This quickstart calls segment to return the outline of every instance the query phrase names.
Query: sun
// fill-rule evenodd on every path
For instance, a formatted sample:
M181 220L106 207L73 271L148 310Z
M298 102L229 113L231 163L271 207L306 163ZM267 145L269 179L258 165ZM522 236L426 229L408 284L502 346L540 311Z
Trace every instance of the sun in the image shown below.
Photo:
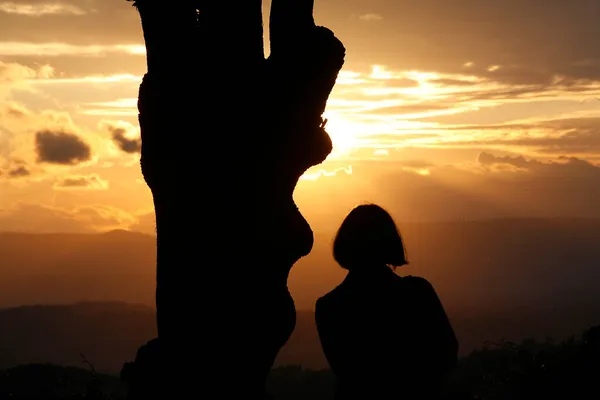
M338 157L347 155L358 146L356 126L341 115L332 111L327 111L324 115L324 117L327 121L326 129L333 143L333 150L330 157Z

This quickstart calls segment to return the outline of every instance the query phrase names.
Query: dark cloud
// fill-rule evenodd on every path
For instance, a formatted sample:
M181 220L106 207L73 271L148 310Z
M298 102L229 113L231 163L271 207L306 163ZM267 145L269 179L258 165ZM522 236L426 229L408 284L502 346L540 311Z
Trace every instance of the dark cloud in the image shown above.
M87 1L71 0L65 0L51 4L62 4L69 7L62 7L66 10L77 8L83 13L64 12L32 17L30 14L0 13L0 23L3 28L3 41L43 42L64 43L85 45L96 44L120 44L143 43L139 18L137 13L130 3L123 0L91 0ZM43 5L49 2L41 0L16 0L15 4Z
M551 82L554 76L561 75L575 79L600 79L600 49L595 43L600 34L600 2L593 0L552 1L546 0L509 0L500 2L491 0L431 0L424 2L404 0L335 0L317 5L317 20L329 24L340 37L346 39L350 63L368 63L373 60L403 69L420 69L465 72L509 83L545 84ZM349 17L355 13L363 14L367 11L387 16L384 20L367 27L356 26ZM487 70L495 64L503 67L494 71ZM474 63L470 68L464 67L467 62Z
M19 119L24 118L30 115L30 112L26 108L19 104L15 103L6 102L5 105L5 109L4 111L8 117L15 118Z
M331 27L345 43L348 50L347 69L369 68L371 64L386 64L394 69L427 70L470 74L512 84L549 85L559 76L565 83L600 78L600 46L596 46L600 33L600 2L596 0L507 0L502 2L491 0L432 0L416 2L409 0L331 0L316 2L315 15L317 22ZM0 13L0 21L4 41L48 42L82 45L144 44L139 18L132 6L123 0L92 0L88 1L66 0L62 2L83 9L86 13L81 15L59 14L36 17L32 24L32 17ZM96 67L95 72L110 73L134 66L136 70L144 67L143 55L137 57L115 54L105 57L80 58L82 67L88 72ZM386 17L371 23L356 23L360 15L380 15ZM40 61L40 58L30 57L29 62ZM502 68L490 70L495 64ZM56 66L59 71L70 70ZM29 0L25 3L42 3Z
M311 222L338 225L346 213L357 204L368 202L380 203L390 209L402 221L431 221L525 217L531 218L570 217L600 218L600 166L582 159L561 157L548 161L515 155L510 156L500 155L488 151L481 154L470 163L445 165L437 161L435 166L425 162L393 159L383 162L379 160L351 161L351 172L338 173L335 177L324 177L314 181L302 179L296 191L297 204Z
M59 131L44 130L36 133L35 139L35 143L37 155L37 161L41 163L46 163L64 165L75 165L87 161L91 159L91 148L85 141L75 134Z
M103 180L97 175L93 175L83 176L75 176L67 177L56 182L53 188L60 189L107 189L107 182Z
M454 104L449 104L445 105L441 102L437 104L430 102L423 102L423 103L400 105L396 106L383 107L379 107L373 110L369 110L369 114L374 115L372 114L379 115L377 114L390 115L415 114L427 113L428 112L446 110L450 110Z
M4 177L8 179L16 179L28 177L32 175L32 171L25 161L20 159L16 159L12 159L6 160L4 168L0 168L0 177Z
M472 86L480 84L480 82L478 81L466 80L456 79L443 78L439 79L434 79L429 81L429 82L437 85L446 86Z
M463 131L495 131L494 135L489 139L469 141L468 146L511 146L526 147L536 152L559 155L564 154L593 155L600 156L600 118L596 117L588 118L568 118L545 121L527 124L485 125L473 125L458 127L447 127L446 130ZM446 142L445 145L452 146L464 146L466 142ZM515 137L514 132L519 132L519 136Z
M112 135L113 140L119 147L123 151L130 154L137 153L141 152L141 138L137 138L133 139L127 137L127 130L119 127L109 126L108 128Z
M382 87L389 88L412 88L419 87L420 83L415 80L407 78L395 78L391 79L386 79L382 81L374 81L373 79L371 83L379 83Z
M558 137L523 140L515 140L516 144L536 147L540 151L548 153L585 154L600 154L600 118L582 118L578 119L568 119L553 121L544 125L549 128L563 133Z
M9 170L7 174L10 178L17 178L26 177L31 175L31 171L25 166L19 166Z
M591 162L574 157L560 157L555 161L544 162L533 159L527 159L522 156L495 156L489 153L483 152L478 157L478 163L487 166L501 164L509 165L523 170L532 172L538 176L565 177L569 177L578 178L590 176L596 178L600 178L600 166Z
M541 84L526 84L520 85L514 84L495 89L473 87L473 90L464 91L460 93L460 102L465 103L484 100L526 100L534 98L537 100L551 99L557 96L557 92L564 94L581 94L596 93L598 90L598 85L593 85L586 81L574 81L567 85L564 82L558 81Z
M85 177L80 177L76 178L66 178L58 182L57 181L57 186L60 187L84 187L88 186L89 180Z

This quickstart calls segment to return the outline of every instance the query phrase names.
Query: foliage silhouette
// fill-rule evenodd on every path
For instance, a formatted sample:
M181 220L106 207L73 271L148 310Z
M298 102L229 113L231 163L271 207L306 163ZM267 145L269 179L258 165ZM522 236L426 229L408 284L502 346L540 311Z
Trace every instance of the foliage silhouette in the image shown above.
M492 343L460 359L457 367L448 377L445 387L445 400L510 400L556 398L578 400L600 397L600 387L597 378L600 372L600 325L584 331L582 335L559 342L548 340L544 342L526 340L519 344L502 341ZM0 372L0 400L30 400L34 399L71 400L89 400L88 387L95 377L91 371L79 368L35 364L16 367ZM331 400L334 392L334 377L330 370L310 371L294 366L273 369L267 386L273 400ZM116 377L100 374L96 374L101 392L105 400L125 400L125 389L123 383ZM243 371L232 365L227 371L232 385Z

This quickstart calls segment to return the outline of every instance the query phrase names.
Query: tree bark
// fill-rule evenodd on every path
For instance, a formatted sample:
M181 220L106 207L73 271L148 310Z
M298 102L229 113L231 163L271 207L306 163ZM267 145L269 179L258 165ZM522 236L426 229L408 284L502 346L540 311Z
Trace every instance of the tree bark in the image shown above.
M130 385L130 399L185 396L207 393L211 398L262 397L266 378L277 354L295 327L295 308L287 287L288 273L296 261L310 252L313 241L312 229L294 204L293 193L300 176L309 168L324 161L332 148L321 117L344 60L345 48L329 29L316 26L312 17L313 0L273 0L271 14L271 56L264 58L261 0L203 1L196 5L182 2L162 7L155 0L137 1L147 48L148 71L140 88L138 108L142 139L142 173L153 194L157 226L157 312L158 338L139 349L135 362L125 365L122 376Z

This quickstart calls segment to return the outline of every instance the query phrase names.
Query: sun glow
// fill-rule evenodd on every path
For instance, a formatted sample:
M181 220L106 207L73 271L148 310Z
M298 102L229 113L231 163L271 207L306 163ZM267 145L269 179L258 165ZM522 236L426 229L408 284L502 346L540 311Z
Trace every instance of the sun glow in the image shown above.
M333 177L340 173L344 173L348 175L352 175L352 166L348 165L347 167L340 168L330 171L321 168L315 170L311 169L301 176L300 180L307 180L312 181L317 180L324 177Z
M338 157L346 155L358 146L356 125L349 121L339 114L332 111L327 111L324 116L327 120L326 129L333 143L333 149L331 157Z

